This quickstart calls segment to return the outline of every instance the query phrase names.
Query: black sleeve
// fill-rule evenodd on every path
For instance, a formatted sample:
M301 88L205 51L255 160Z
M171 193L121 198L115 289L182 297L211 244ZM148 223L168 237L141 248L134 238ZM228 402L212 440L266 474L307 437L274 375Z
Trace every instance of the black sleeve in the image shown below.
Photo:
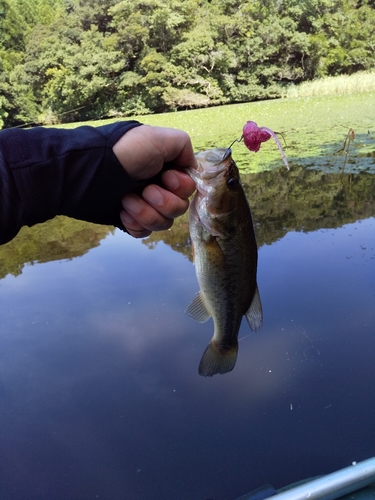
M91 222L112 225L124 229L119 216L122 196L130 192L138 192L140 185L130 179L112 151L112 147L123 134L141 124L135 120L97 127L82 126L74 129L36 128L27 130L11 129L0 131L0 244L7 242L15 236L23 225L31 226L60 214Z

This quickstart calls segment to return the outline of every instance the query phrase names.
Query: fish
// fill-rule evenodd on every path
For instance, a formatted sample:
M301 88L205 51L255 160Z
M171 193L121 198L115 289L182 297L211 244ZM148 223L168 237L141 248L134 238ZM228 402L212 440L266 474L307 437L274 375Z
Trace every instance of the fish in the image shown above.
M185 312L194 319L202 323L213 317L214 334L201 359L198 370L200 375L207 377L232 371L236 363L238 350L238 332L244 315L252 331L258 331L263 323L262 307L257 284L257 268L258 252L251 211L241 183L239 171L232 157L231 149L215 148L195 154L198 167L185 169L196 184L196 191L189 208L189 229L196 275L200 290Z

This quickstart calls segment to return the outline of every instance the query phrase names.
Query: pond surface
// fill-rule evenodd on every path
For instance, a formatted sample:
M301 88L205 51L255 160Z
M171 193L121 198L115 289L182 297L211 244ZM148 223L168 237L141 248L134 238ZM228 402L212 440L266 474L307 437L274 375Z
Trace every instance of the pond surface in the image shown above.
M206 378L198 376L198 363L213 333L212 321L199 325L183 312L197 291L186 218L180 218L171 231L155 234L145 240L135 240L120 231L61 218L21 231L17 238L0 249L0 497L5 500L127 499L144 500L232 500L268 482L277 488L298 480L330 472L375 455L375 195L375 176L370 173L328 173L295 165L289 174L284 168L242 177L252 209L259 247L258 283L264 310L264 327L254 334L244 320L241 328L238 360L233 373Z

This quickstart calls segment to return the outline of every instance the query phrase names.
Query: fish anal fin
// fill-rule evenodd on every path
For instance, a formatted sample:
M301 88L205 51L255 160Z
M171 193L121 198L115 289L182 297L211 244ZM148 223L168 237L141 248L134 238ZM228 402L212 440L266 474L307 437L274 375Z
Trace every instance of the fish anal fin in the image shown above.
M196 296L190 304L185 311L185 313L197 321L203 323L207 321L211 316L207 309L200 291Z
M263 321L263 315L261 301L258 288L257 286L250 306L248 310L245 314L246 319L252 331L257 331L262 327Z
M215 375L216 374L223 374L232 371L236 363L238 349L238 345L237 341L232 347L222 347L219 343L214 340L212 340L207 347L203 355L199 365L199 374L206 377Z

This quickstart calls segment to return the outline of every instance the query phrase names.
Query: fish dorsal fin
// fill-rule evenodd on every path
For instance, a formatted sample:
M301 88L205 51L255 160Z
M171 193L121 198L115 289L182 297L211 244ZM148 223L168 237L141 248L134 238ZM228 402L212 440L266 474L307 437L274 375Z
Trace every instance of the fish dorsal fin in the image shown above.
M256 331L260 329L263 323L263 317L261 301L258 288L257 286L250 306L248 310L245 314L246 319L252 331Z
M199 292L187 308L185 312L188 315L199 322L204 323L210 318L211 314L207 310L201 292Z

